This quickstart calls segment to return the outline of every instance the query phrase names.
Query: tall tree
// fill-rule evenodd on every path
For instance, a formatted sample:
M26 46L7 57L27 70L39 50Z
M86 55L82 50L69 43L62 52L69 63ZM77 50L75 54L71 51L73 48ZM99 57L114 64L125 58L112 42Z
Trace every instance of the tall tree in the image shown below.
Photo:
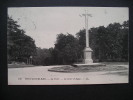
M17 23L17 21L15 21L10 17L8 17L7 22L7 40L8 38L7 46L8 56L8 60L19 61L27 61L25 60L31 56L35 55L36 51L36 47L35 42L31 37L26 35L24 30L22 29L20 29L20 27Z
M121 45L123 46L122 53L122 58L126 60L128 60L128 57L129 53L128 55L129 48L128 50L129 46L129 21L124 21L122 25L122 33L123 31L122 41Z
M78 48L79 50L78 46L78 42L76 38L72 35L68 33L67 35L62 34L58 34L57 39L55 46L55 49L58 54L58 58L57 58L60 64L70 64L74 62L76 62L76 61L78 58Z
M94 61L98 59L100 60L98 61L123 61L124 58L126 62L128 58L128 29L129 31L128 26L128 21L124 21L122 25L118 23L109 24L107 27L101 26L94 28L92 28L89 30L89 34L90 46L92 49L93 50L92 57ZM77 36L80 47L81 51L80 49L80 53L82 56L83 52L82 52L85 47L85 30L81 30L76 34Z

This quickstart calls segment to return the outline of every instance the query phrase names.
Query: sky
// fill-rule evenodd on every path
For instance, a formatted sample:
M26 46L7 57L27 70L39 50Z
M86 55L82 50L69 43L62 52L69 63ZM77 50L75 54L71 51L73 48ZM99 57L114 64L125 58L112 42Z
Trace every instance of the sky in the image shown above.
M25 34L33 38L37 47L46 48L54 47L54 45L56 41L57 34L63 33L64 34L68 34L66 33L73 34L75 37L75 34L85 27L85 20L84 16L81 15L85 13L85 10L87 10L90 15L91 13L92 17L89 17L88 22L88 28L103 26L105 26L105 27L111 23L117 22L121 24L125 21L129 20L129 9L126 7L9 7L8 10L8 15L18 22L18 25L22 26L20 28L24 30L25 30L26 33Z

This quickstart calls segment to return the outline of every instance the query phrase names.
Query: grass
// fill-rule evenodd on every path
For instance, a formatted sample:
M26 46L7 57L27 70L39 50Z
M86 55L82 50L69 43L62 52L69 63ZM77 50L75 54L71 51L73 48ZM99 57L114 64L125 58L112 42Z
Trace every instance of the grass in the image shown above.
M128 62L101 62L107 65L128 65L130 63Z
M121 62L123 63L119 62L108 62L110 63L107 62L103 63L107 65L105 66L94 66L96 67L92 66L94 67L89 66L85 67L74 67L70 65L63 66L61 67L54 67L48 70L48 71L59 72L90 72L105 71L113 71L124 70L128 70L128 63L125 63Z

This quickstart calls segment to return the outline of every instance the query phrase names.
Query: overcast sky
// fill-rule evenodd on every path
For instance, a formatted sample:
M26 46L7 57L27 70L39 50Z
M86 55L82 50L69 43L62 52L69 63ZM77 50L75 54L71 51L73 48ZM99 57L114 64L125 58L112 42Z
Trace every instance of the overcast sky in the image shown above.
M126 21L129 19L129 15L128 8L126 7L17 7L15 8L11 7L9 8L8 9L8 15L12 17L15 21L18 21L18 24L22 27L20 28L25 30L27 35L32 37L35 41L35 43L37 47L46 48L54 47L54 44L56 40L57 34L62 33L64 34L69 33L75 35L79 30L84 28L85 24L85 18L83 17L78 16L81 15L85 12L85 9L87 9L90 14L94 17L90 17L88 21L89 21L88 27L91 28L91 27L106 26L111 23L117 22L122 23L124 22L122 21Z

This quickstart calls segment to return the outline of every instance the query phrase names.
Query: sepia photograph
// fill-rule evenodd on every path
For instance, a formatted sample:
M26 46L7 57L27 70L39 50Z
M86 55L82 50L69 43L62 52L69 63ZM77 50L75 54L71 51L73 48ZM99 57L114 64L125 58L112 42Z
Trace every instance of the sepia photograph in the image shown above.
M103 84L110 84L129 83L129 7L7 7L7 53L8 75L8 85L80 85Z

